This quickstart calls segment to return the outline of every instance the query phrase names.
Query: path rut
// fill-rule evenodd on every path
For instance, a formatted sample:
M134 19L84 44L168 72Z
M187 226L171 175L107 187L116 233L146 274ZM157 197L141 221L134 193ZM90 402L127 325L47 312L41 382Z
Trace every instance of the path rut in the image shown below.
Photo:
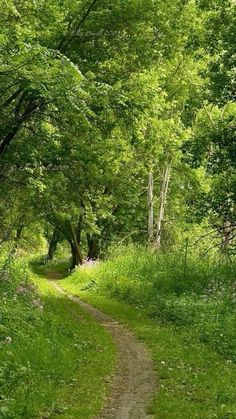
M89 304L86 303L77 296L70 295L57 283L51 280L62 278L54 273L47 276L51 283L59 292L64 294L71 300L77 303L86 311L93 316L98 323L108 330L112 337L118 349L118 358L116 371L112 380L110 395L106 401L104 410L96 419L150 419L154 417L148 414L146 410L148 405L152 398L155 387L155 377L152 362L149 353L143 344L137 340L133 333L121 324Z

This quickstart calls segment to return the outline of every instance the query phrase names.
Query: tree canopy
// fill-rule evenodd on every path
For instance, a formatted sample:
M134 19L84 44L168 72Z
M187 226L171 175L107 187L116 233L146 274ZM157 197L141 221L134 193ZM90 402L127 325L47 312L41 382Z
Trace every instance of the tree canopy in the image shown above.
M55 0L24 1L0 0L1 11L0 58L0 171L1 183L0 198L0 243L15 246L22 236L27 240L37 231L49 241L49 257L52 257L58 242L67 240L72 249L72 266L82 263L84 257L97 258L114 241L132 240L158 247L177 246L186 231L195 237L196 222L200 229L217 228L219 238L226 245L231 244L234 235L236 186L235 160L236 154L235 124L235 3L231 1L199 1L185 0L171 1L135 0L110 2L106 0L81 1ZM150 198L147 204L147 190Z

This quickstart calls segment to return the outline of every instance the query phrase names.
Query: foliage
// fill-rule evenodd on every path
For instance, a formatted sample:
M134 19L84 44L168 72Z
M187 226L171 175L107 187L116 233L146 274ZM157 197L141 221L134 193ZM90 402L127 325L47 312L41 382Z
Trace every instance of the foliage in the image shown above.
M2 205L0 209L2 241L18 241L17 230L30 229L39 222L49 242L55 230L60 231L60 240L68 240L75 254L77 247L69 223L75 231L80 246L96 247L95 258L99 252L104 253L111 240L122 239L131 234L134 240L144 242L146 238L146 202L145 191L148 173L152 167L156 177L155 195L159 194L162 172L168 159L173 159L173 185L170 189L167 209L168 219L181 218L181 223L185 222L184 212L186 196L180 196L178 189L187 183L191 186L194 181L194 172L182 165L180 147L186 137L196 110L201 105L203 81L202 74L207 65L202 49L201 41L205 12L191 1L177 3L162 1L156 6L155 2L137 1L126 3L118 2L112 7L107 3L76 1L73 5L69 2L45 2L15 4L8 0L2 16L2 38L0 82L2 111L0 115L1 121L1 147ZM167 241L167 245L175 241L174 236ZM166 238L172 229L167 228Z
M202 216L211 215L214 224L221 223L226 220L234 224L235 220L235 198L236 194L235 183L235 156L236 150L235 127L236 120L235 119L235 104L231 103L223 108L213 107L207 107L198 114L195 124L192 139L184 145L185 157L190 163L196 167L201 165L205 167L205 172L208 176L210 187L208 191L202 195L200 200L198 205L196 201L195 206L201 208Z

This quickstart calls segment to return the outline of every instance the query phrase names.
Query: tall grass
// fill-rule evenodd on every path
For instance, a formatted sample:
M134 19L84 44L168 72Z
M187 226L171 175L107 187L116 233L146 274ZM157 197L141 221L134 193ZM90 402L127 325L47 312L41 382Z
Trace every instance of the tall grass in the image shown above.
M186 328L188 334L192 333L193 337L210 346L225 358L236 362L236 304L236 260L232 259L216 257L212 259L189 254L186 260L186 254L154 253L145 248L132 246L130 247L116 249L108 260L92 268L84 268L80 270L79 277L72 277L72 281L79 281L82 290L96 293L121 302L125 302L134 306L145 309L153 320L160 323L170 323L178 327Z
M111 257L106 262L99 265L97 270L93 270L93 273L99 277L99 286L108 291L111 296L120 296L126 299L125 294L129 294L128 289L132 290L132 296L129 296L134 300L148 297L150 301L155 300L156 295L171 294L182 295L183 293L190 294L200 294L206 290L209 284L213 282L218 284L222 283L227 284L232 283L235 278L236 261L231 259L215 258L214 259L204 258L191 254L186 258L184 254L168 253L159 252L157 253L152 252L145 248L141 247L130 246L113 250Z

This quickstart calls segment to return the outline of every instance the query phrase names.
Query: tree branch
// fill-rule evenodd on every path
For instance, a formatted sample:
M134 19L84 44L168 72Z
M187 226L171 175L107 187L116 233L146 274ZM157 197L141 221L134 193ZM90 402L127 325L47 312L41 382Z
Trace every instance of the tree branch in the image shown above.
M75 38L78 34L78 32L81 26L88 17L94 6L97 2L99 0L93 0L86 12L81 18L76 26L74 31L68 38L68 40L66 36L62 41L59 46L59 51L64 52L66 49Z

